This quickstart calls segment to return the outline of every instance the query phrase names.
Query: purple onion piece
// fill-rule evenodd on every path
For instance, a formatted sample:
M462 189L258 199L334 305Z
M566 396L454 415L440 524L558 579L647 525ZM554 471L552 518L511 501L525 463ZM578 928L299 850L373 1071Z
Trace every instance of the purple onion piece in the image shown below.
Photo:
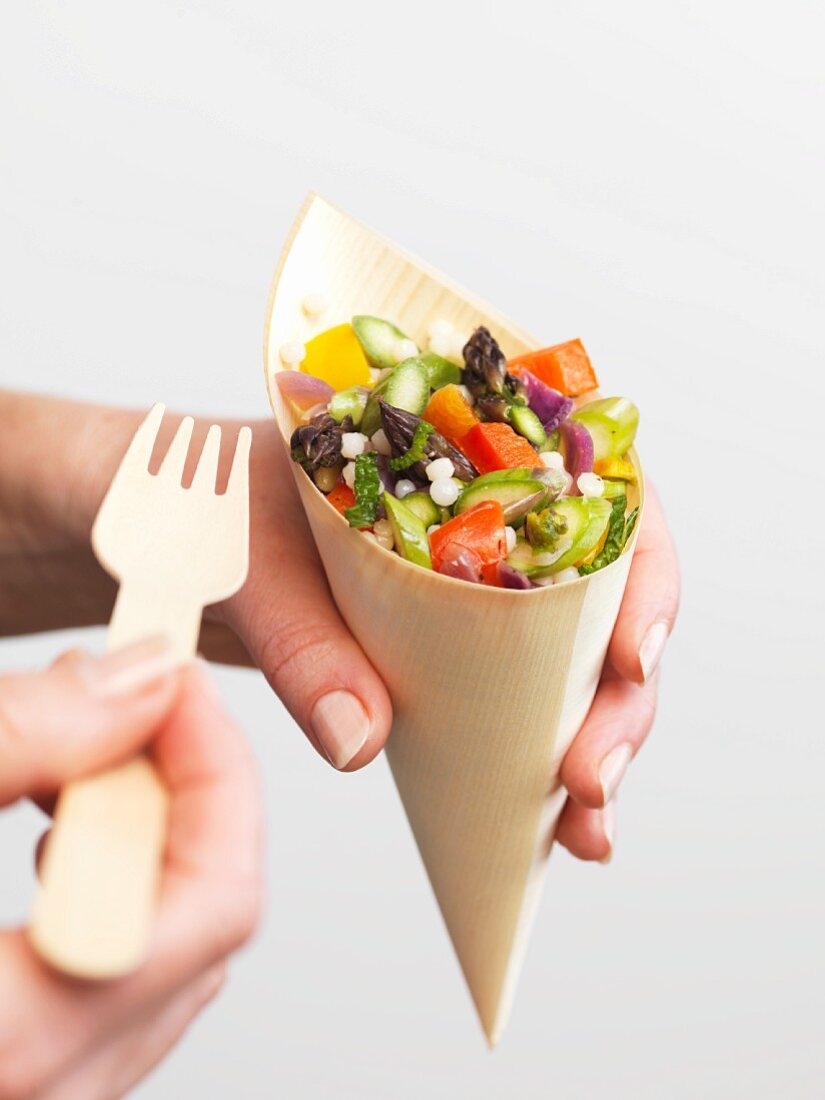
M335 392L332 386L322 380L301 371L280 371L275 376L276 383L283 396L299 409L304 410L309 409L316 405L328 402Z
M440 567L439 572L445 575L473 583L482 583L482 560L475 551L457 544L452 544L446 548Z
M521 370L519 377L526 391L530 408L537 415L548 435L555 430L566 420L573 408L573 401L546 384L528 370Z
M565 465L573 480L569 490L569 495L579 495L577 481L580 474L593 471L594 449L592 437L586 427L578 421L569 420L561 425L560 431L566 458Z
M528 590L533 587L532 582L524 573L504 562L498 563L498 579L502 587L510 589L521 590Z

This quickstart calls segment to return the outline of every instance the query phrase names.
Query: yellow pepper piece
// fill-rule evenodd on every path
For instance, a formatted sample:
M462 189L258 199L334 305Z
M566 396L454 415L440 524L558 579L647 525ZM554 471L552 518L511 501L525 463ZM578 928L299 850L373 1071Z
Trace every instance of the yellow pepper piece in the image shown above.
M351 324L345 323L320 333L306 344L306 355L301 364L301 370L328 383L337 391L356 385L372 385L369 365L360 343Z
M632 483L636 481L636 474L633 464L625 458L607 458L595 462L593 468L595 473L604 478L624 480Z
M606 542L609 529L609 524L605 529L598 543L580 562L575 563L578 569L578 565L591 564L599 553L602 551Z

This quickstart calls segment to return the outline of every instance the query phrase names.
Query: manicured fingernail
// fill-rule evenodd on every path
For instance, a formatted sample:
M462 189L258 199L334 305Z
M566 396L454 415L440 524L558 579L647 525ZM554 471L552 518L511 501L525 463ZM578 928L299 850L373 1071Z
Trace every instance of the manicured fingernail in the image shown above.
M614 794L633 756L632 746L628 743L622 743L611 750L602 760L599 770L599 778L603 794L603 805L607 806Z
M348 691L338 690L322 696L314 705L311 716L312 728L323 750L334 767L340 770L352 760L367 740L370 730L370 719L360 701Z
M644 682L650 678L658 665L661 658L668 638L669 632L667 624L663 622L656 622L646 631L639 650L639 658Z
M162 637L152 637L99 657L91 656L78 664L77 671L87 687L94 694L106 698L132 694L169 675L179 663L166 639Z
M616 805L615 801L611 801L605 807L602 812L604 835L609 845L609 852L599 861L603 864L607 864L612 860L615 834L616 820Z

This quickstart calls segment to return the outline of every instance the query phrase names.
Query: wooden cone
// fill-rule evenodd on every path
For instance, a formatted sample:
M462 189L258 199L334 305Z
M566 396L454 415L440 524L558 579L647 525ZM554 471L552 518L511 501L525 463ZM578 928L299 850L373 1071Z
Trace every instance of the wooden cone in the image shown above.
M559 765L593 698L627 578L633 542L616 563L592 575L567 584L524 593L472 585L419 568L353 532L298 466L291 466L339 611L389 688L395 717L386 755L488 1041L494 1046L506 1022L557 820L566 796L558 781ZM280 369L279 348L362 313L389 318L421 345L429 322L444 318L467 334L480 323L489 327L508 356L541 346L494 310L318 197L307 198L280 259L270 298L265 345L267 387L275 414L286 440L296 423L273 378ZM317 291L327 297L329 308L312 322L301 313L302 298Z

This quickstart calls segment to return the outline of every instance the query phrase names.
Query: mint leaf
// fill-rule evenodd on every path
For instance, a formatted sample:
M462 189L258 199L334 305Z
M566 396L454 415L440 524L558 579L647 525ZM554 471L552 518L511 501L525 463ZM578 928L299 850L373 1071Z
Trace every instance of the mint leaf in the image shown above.
M614 499L608 526L608 533L603 547L591 563L579 566L579 575L587 575L597 571L616 560L620 554L635 525L638 514L637 507L625 521L625 512L627 505L627 495L620 495Z
M381 484L377 466L377 457L374 451L356 456L354 490L356 501L355 505L344 512L351 527L360 528L371 527L376 521Z
M419 420L415 427L411 444L407 452L390 460L389 465L392 470L399 471L409 468L424 458L426 444L429 437L435 430L434 426L423 420Z

